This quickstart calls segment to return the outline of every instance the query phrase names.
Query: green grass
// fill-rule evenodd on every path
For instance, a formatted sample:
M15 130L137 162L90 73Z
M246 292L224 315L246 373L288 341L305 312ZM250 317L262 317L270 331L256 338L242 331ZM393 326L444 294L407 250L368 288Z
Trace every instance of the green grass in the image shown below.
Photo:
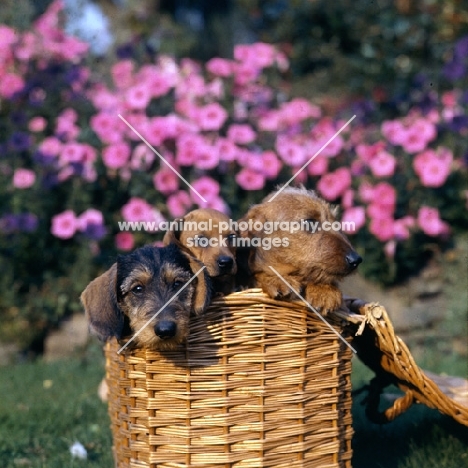
M0 390L0 467L5 468L31 467L38 468L46 468L113 467L111 451L111 438L106 406L98 398L96 393L97 387L103 375L103 365L102 352L96 347L90 349L85 357L48 364L42 362L21 364L1 369ZM88 460L84 461L72 458L68 448L76 441L82 442L88 452Z
M74 468L89 467L112 468L111 439L106 406L97 398L96 390L103 374L103 361L100 349L96 346L91 346L87 353L81 357L49 364L39 362L17 365L3 368L0 383L0 467L5 468L29 467L40 468ZM353 414L355 433L353 444L354 453L353 468L468 468L468 429L435 411L420 406L412 408L392 423L382 426L373 425L365 417L361 403L363 394L354 399ZM358 388L372 379L372 373L356 360L353 364L353 387ZM88 449L88 461L72 459L68 449L76 439Z

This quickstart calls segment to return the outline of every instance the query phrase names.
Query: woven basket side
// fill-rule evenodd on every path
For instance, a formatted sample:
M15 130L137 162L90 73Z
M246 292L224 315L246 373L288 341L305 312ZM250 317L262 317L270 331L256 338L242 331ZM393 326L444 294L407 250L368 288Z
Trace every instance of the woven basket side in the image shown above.
M126 369L119 368L120 394L112 393L120 401L110 405L116 449L120 468L139 466L158 467L276 467L301 468L305 467L350 468L352 431L351 422L350 352L348 347L319 320L302 306L273 302L257 292L216 301L202 317L192 320L190 338L179 350L171 352L154 352L135 349L124 355ZM116 365L108 363L111 374ZM112 352L107 354L112 361Z

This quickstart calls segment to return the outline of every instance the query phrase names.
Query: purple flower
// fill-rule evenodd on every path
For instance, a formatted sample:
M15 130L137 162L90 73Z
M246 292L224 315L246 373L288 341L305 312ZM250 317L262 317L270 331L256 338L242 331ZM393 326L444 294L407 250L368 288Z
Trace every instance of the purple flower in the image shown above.
M56 158L55 156L48 155L43 153L39 151L37 151L33 153L32 158L35 163L45 166L51 166L55 164Z
M0 218L0 231L6 234L10 234L18 230L19 226L19 223L18 216L13 214L7 214Z
M31 144L31 136L24 132L17 131L12 134L8 141L10 149L14 151L21 151L25 150L29 148Z
M117 57L121 60L129 58L132 58L134 53L134 48L132 44L128 43L118 47L116 53Z
M92 240L99 240L103 238L107 233L106 227L101 224L91 223L89 223L86 227L83 233L86 237Z
M468 36L465 36L456 42L454 48L454 52L455 58L456 56L458 60L463 61L468 57Z
M445 65L443 69L443 73L444 77L451 81L455 81L461 78L465 75L466 71L465 65L455 60L450 62L449 62Z
M468 129L468 116L466 115L458 115L460 116L455 116L452 120L448 125L448 126L453 132L458 133L462 131L463 130Z
M38 226L38 220L37 216L31 213L24 213L19 215L18 216L18 227L20 231L27 232L32 232L36 230Z

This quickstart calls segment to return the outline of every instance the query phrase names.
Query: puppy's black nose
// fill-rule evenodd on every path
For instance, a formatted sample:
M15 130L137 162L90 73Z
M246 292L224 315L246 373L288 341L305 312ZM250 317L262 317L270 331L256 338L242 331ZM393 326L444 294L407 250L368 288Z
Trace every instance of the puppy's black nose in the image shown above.
M359 254L354 251L352 251L346 255L346 260L350 267L353 269L357 268L358 265L362 262L362 258Z
M156 325L154 329L157 336L162 339L172 338L176 335L177 327L176 322L167 320L163 320L159 322Z
M226 256L220 256L217 261L219 268L223 270L227 270L232 268L234 262L232 257Z

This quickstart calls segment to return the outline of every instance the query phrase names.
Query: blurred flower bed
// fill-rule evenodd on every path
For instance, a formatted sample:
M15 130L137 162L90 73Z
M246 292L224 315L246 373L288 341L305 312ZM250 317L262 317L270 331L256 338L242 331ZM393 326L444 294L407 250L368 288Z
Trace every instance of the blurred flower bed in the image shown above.
M235 46L233 59L214 58L205 63L159 55L154 61L143 61L126 49L112 67L110 83L96 77L86 65L88 45L64 33L59 18L61 3L54 2L26 33L0 25L0 266L4 272L0 280L1 331L3 339L17 339L23 346L40 348L44 335L64 317L80 308L78 296L89 280L112 263L116 254L162 238L162 232L119 232L118 221L158 221L175 218L196 207L206 206L222 210L235 219L272 189L297 174L293 183L313 188L328 201L342 206L342 220L356 222L356 232L350 232L351 240L365 259L361 269L367 276L383 284L391 284L417 272L431 252L448 246L455 231L467 228L468 96L466 84L468 73L468 38L458 41L443 71L445 90L437 91L421 76L388 117L375 102L359 102L335 116L328 116L310 100L288 97L285 79L289 64L287 56L267 43ZM134 129L151 145L207 200L203 202L138 136ZM354 113L357 117L334 139L335 134ZM311 164L298 172L313 157Z

